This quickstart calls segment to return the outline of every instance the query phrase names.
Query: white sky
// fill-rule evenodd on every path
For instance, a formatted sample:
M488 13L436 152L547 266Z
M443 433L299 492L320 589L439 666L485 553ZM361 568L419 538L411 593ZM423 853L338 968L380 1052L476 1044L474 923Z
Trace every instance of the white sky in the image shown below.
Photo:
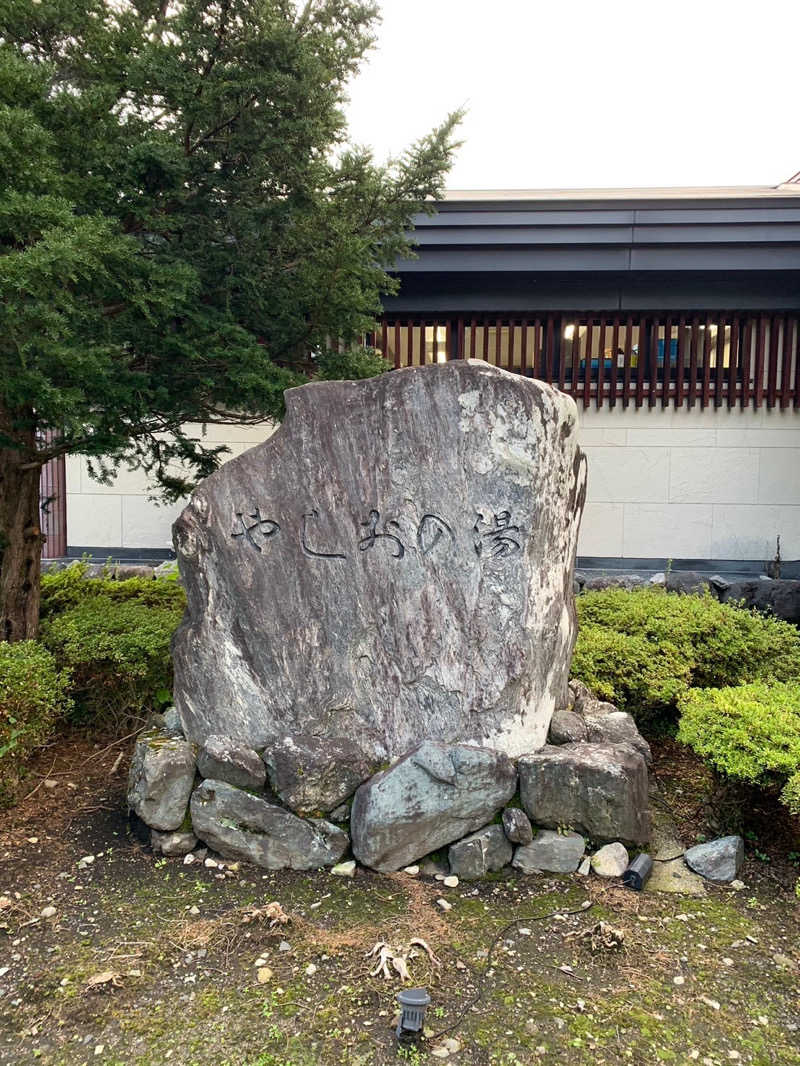
M397 153L463 103L469 109L461 131L464 142L448 181L450 189L777 184L800 169L800 0L392 0L381 0L383 19L377 47L351 87L349 114L352 141L373 146L379 159Z

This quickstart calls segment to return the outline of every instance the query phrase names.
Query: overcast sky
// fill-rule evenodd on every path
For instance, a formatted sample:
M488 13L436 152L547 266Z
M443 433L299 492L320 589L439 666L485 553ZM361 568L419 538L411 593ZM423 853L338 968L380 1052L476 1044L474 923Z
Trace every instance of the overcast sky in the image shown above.
M400 150L462 104L469 109L461 131L464 142L448 181L450 189L777 184L800 169L800 0L392 0L381 0L383 20L377 47L351 88L350 123L353 142L372 145L381 159Z

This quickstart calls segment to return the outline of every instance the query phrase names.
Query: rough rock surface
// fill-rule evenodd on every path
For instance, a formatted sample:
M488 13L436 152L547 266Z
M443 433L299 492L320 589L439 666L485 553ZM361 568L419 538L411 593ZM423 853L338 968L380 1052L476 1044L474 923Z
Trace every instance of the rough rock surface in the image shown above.
M198 842L197 837L191 831L183 832L179 831L168 833L151 830L151 846L154 853L170 857L181 856L185 855L192 851Z
M494 750L463 745L445 745L426 740L392 766L361 786L356 792L351 813L352 852L359 862L382 872L397 870L485 825L515 793L517 777L513 764L505 754Z
M548 742L555 745L584 741L588 738L587 727L581 715L573 711L557 710L552 717L549 730Z
M547 385L475 360L405 369L364 381L312 383L286 392L286 419L270 439L229 462L198 486L174 527L174 540L189 606L174 641L175 697L188 738L199 743L212 733L224 734L262 751L287 734L356 738L373 729L380 739L379 761L401 755L425 738L485 745L515 756L544 744L552 711L565 703L569 664L576 630L572 583L576 539L585 493L585 459L578 444L575 401Z
M127 803L139 818L151 828L164 832L177 830L184 821L195 776L196 767L194 746L181 739L150 730L139 737L135 746L128 780Z
M518 847L514 855L512 865L525 873L548 872L571 873L576 871L584 854L585 844L584 838L580 834L573 832L563 834L549 830L540 830L530 844Z
M583 718L587 733L586 739L593 743L616 745L621 744L628 744L643 756L648 767L652 766L652 755L650 747L639 731L633 718L629 713L615 709L606 713L594 714L584 711Z
M259 789L266 783L266 770L260 757L255 751L227 737L212 734L206 740L199 752L197 763L199 772L203 777L226 782L238 788Z
M596 875L604 877L621 877L629 865L629 857L627 849L619 842L614 842L603 846L591 856L591 868Z
M635 844L646 844L650 835L650 814L648 804L648 776L644 757L627 745L618 746L581 743L547 747L519 759L520 789L522 805L534 823L553 828L565 824L570 825L599 843L619 840Z
M263 753L271 787L284 803L299 814L317 811L330 812L337 808L354 793L356 789L376 771L379 762L364 755L363 736L359 743L348 737L329 737L323 738L307 735L287 737L279 744Z
M502 818L503 828L506 836L510 842L523 845L531 842L533 838L533 831L530 821L524 811L519 808L507 808L503 811Z
M336 865L347 849L350 840L343 830L321 819L304 820L258 796L238 789L225 782L206 780L194 791L191 801L192 824L195 832L207 845L227 858L248 861L270 870L286 868L303 870Z
M451 873L464 880L479 878L491 872L498 871L511 862L513 849L500 825L493 824L485 827L450 846L447 854Z
M732 835L697 845L687 850L684 857L687 864L692 870L708 880L720 882L731 882L736 878L744 862L744 846L742 838L737 835Z

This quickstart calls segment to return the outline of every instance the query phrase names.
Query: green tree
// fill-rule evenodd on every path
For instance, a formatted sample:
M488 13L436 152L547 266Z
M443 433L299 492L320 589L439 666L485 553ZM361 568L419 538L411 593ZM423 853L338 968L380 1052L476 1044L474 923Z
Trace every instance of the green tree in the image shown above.
M38 483L42 463L64 453L86 454L99 477L108 477L122 462L143 467L169 496L176 497L218 465L220 452L184 430L185 423L260 421L281 416L283 389L304 380L314 364L325 373L361 376L378 368L357 345L395 283L385 271L408 250L412 216L440 193L454 147L455 114L388 165L378 166L367 149L347 147L343 107L346 86L372 42L378 15L375 5L354 0L310 0L301 8L285 0L0 0L0 632L0 640L28 639L37 632L40 548ZM327 352L332 337L340 339L347 354Z

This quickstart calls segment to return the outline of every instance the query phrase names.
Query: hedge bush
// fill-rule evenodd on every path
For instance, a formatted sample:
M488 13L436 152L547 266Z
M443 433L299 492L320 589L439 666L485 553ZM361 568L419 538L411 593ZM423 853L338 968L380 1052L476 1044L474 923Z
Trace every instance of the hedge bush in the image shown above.
M681 717L679 722L678 739L692 748L725 777L764 787L782 787L781 798L793 814L800 814L800 681L783 683L761 682L717 689L696 689L685 693L680 702Z
M27 641L11 644L0 642L0 804L7 802L11 797L20 777L20 770L31 751L48 739L55 721L70 711L72 703L68 693L70 679L67 672L59 670L53 656L36 641Z
M41 619L45 621L60 613L83 604L97 596L105 596L116 602L134 601L147 606L184 608L186 600L184 590L174 577L144 578L133 578L119 581L108 577L87 577L88 565L82 561L59 571L43 574L41 581Z
M710 595L677 595L660 589L608 589L584 594L577 599L579 631L571 673L601 695L637 716L640 721L675 710L682 695L691 688L723 687L761 680L786 681L800 676L800 632L788 623L728 604L721 604Z
M172 678L170 641L183 613L183 593L178 598L171 593L162 598L161 590L122 588L141 581L106 582L93 579L84 581L85 598L81 602L47 618L42 624L41 639L62 667L70 669L77 721L118 720L122 717L139 716L170 701ZM72 591L70 587L59 602L70 602ZM119 589L106 589L101 585L116 585ZM157 585L161 582L151 581L147 585Z

